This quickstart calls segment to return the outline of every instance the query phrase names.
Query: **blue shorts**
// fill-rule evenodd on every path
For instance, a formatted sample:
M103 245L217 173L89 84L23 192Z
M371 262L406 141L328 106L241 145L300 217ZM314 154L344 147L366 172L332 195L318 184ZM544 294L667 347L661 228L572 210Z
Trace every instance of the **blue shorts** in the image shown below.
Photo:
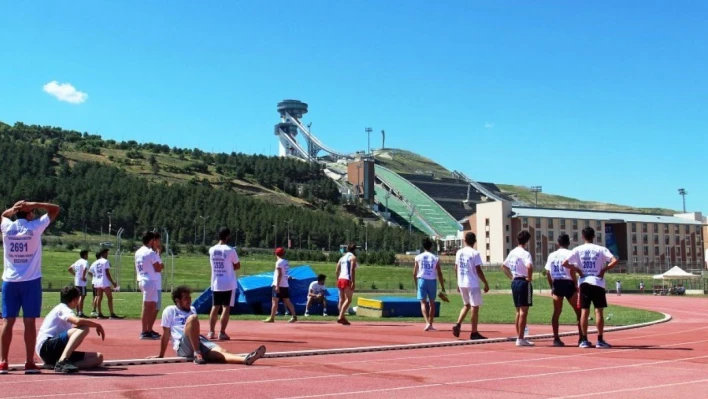
M417 297L418 300L426 300L434 302L437 294L437 280L418 278L418 282Z
M22 308L23 318L36 318L40 317L42 302L42 291L41 278L33 280L18 282L11 282L3 281L2 286L2 313L4 318L15 318L19 316L20 308Z

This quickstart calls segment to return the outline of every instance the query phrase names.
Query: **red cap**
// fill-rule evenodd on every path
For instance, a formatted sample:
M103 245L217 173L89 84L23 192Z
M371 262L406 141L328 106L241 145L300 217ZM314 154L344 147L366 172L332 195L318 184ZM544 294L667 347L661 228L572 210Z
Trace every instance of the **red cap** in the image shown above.
M279 257L283 257L285 253L285 251L282 247L278 247L275 251L275 255Z

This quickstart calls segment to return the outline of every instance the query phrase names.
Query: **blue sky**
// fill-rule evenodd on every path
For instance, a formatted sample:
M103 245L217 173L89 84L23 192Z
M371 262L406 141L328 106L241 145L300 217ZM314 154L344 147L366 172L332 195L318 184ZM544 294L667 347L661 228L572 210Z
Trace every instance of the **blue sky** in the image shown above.
M331 147L350 152L366 148L365 127L387 131L387 147L410 149L481 181L543 186L543 191L586 199L641 206L682 207L677 188L688 189L687 209L708 211L707 157L708 95L708 24L704 24L708 3L696 1L605 1L593 2L443 1L250 1L198 2L158 0L109 2L4 2L0 9L0 120L9 123L20 121L86 131L119 140L132 139L214 151L276 154L277 141L271 130L278 119L275 103L286 98L300 99L311 106L304 122L313 122L313 132ZM62 91L57 85L69 83L80 93L63 92L63 102L43 91L44 85L57 80L53 92ZM371 146L380 147L380 134L374 133Z

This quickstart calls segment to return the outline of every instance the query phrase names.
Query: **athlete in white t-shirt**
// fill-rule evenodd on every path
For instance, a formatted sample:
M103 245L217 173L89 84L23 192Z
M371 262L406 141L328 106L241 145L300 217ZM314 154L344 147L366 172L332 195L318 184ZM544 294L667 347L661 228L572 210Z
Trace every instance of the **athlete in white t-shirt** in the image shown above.
M534 346L534 344L525 338L525 329L527 321L528 311L532 304L532 294L533 264L531 256L525 247L531 237L529 231L523 230L517 236L518 246L511 251L502 265L502 270L506 276L512 279L511 289L516 310L516 315L515 320L517 335L516 346Z
M191 290L185 286L180 286L175 288L172 294L174 305L168 306L163 310L161 323L163 330L159 355L153 358L163 358L171 340L172 346L177 355L184 358L192 358L195 364L204 364L208 362L251 365L266 353L266 347L262 346L245 356L233 354L200 334L200 324L196 311L191 302Z
M581 231L586 244L574 248L563 263L563 266L577 272L579 276L579 299L581 310L581 325L582 333L580 347L589 349L592 345L587 338L589 311L591 304L595 307L596 325L598 333L598 340L595 348L611 348L603 339L604 323L603 311L607 306L604 275L609 270L616 266L618 262L614 256L607 248L594 244L595 232L593 228L587 227Z
M327 309L326 296L327 292L325 284L326 279L326 275L322 274L319 274L316 281L314 281L309 285L308 290L308 299L306 304L305 315L307 318L309 315L309 310L310 306L314 303L318 303L322 305L323 311L323 316L327 317Z
M543 271L546 276L553 297L554 309L552 317L552 328L554 336L553 346L558 347L562 347L566 345L561 341L559 334L559 320L563 307L563 298L567 300L575 312L578 325L579 335L583 335L580 326L580 319L581 313L577 303L578 298L577 293L577 278L575 272L563 267L563 263L572 252L568 249L571 240L567 234L561 234L558 238L558 249L549 255L547 262Z
M143 302L141 318L142 328L140 339L151 339L155 340L160 338L160 334L153 330L157 315L157 304L161 295L157 280L160 276L157 272L161 272L164 267L158 254L154 251L155 243L155 233L151 231L145 231L142 236L143 246L135 252L135 264L138 284L143 294Z
M471 232L467 232L464 237L465 247L457 251L455 263L455 270L457 277L457 290L461 295L464 305L460 312L457 322L452 330L455 337L459 337L461 330L461 325L471 308L471 332L470 339L474 340L487 339L478 332L478 319L479 307L483 304L482 293L480 286L480 279L484 284L484 293L489 292L489 286L481 266L482 262L479 252L474 249L476 242L476 235Z
M219 340L228 340L231 338L225 333L229 320L231 307L235 305L237 284L237 277L235 271L240 269L241 265L236 250L226 244L230 238L230 229L223 227L218 231L219 243L209 249L209 253L211 269L212 306L210 313L209 325L210 329L207 336L210 340L216 338L215 329L219 311L223 309L220 320L220 324L221 328L218 337Z
M339 292L339 305L338 303L339 313L337 323L345 325L349 325L351 323L347 320L346 315L351 304L355 285L355 281L356 269L358 265L357 258L355 254L356 248L356 244L350 243L347 247L347 252L341 257L337 263L335 274L338 276L337 285Z
M40 329L35 350L46 365L52 366L57 373L74 373L82 369L97 367L103 363L103 355L98 352L84 352L76 351L89 333L90 328L95 328L98 335L104 341L105 333L101 325L93 321L76 317L72 311L77 305L80 298L80 293L78 287L66 286L60 293L61 303L52 309L44 319Z
M75 262L68 268L68 272L74 276L74 286L78 288L81 295L80 296L77 307L78 317L86 317L83 312L84 300L86 296L86 283L85 272L89 266L87 261L88 257L88 250L82 250L80 253L80 259Z
M432 248L432 241L427 237L423 239L422 246L425 251L415 257L413 272L414 283L417 288L417 298L421 304L421 311L426 323L424 331L436 331L433 325L435 312L435 301L437 294L437 279L439 279L442 293L445 293L443 274L440 267L438 257L429 252Z
M41 372L34 362L33 354L36 338L36 318L40 316L42 302L41 269L42 248L41 236L51 222L55 220L60 210L59 206L53 204L18 201L13 207L3 212L0 227L2 234L4 268L2 278L2 313L4 320L0 341L0 374L6 374L8 370L8 359L14 324L22 307L24 323L26 357L25 374L36 374ZM45 209L48 213L35 220L34 209ZM16 215L15 222L9 219Z
M277 247L274 253L276 257L275 268L273 276L272 289L272 298L271 315L263 322L270 323L275 322L275 318L278 308L279 302L281 301L292 316L289 321L289 323L293 323L297 321L297 316L293 305L290 299L289 290L289 265L288 260L284 259L285 251L282 247Z
M117 283L113 279L110 272L110 263L108 259L108 248L103 248L96 255L97 260L90 266L88 273L92 274L93 277L92 282L97 294L95 300L95 305L98 311L98 315L97 318L102 319L106 318L102 313L102 303L103 295L106 294L111 319L121 319L124 318L115 314L113 304L112 289L116 287Z

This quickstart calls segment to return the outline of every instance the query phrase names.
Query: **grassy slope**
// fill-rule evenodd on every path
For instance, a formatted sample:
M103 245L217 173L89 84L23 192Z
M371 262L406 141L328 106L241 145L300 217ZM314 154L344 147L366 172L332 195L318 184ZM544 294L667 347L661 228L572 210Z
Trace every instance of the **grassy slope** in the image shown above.
M431 171L440 177L451 177L451 172L435 162L422 156L405 150L388 149L374 151L377 162L394 171L402 173L416 173L416 171ZM540 193L538 197L538 206L553 208L575 208L599 210L634 212L671 215L677 212L672 210L660 208L638 208L622 205L610 204L593 201L585 201L559 195ZM501 190L516 199L531 204L535 203L535 195L528 187L502 184L496 184Z

